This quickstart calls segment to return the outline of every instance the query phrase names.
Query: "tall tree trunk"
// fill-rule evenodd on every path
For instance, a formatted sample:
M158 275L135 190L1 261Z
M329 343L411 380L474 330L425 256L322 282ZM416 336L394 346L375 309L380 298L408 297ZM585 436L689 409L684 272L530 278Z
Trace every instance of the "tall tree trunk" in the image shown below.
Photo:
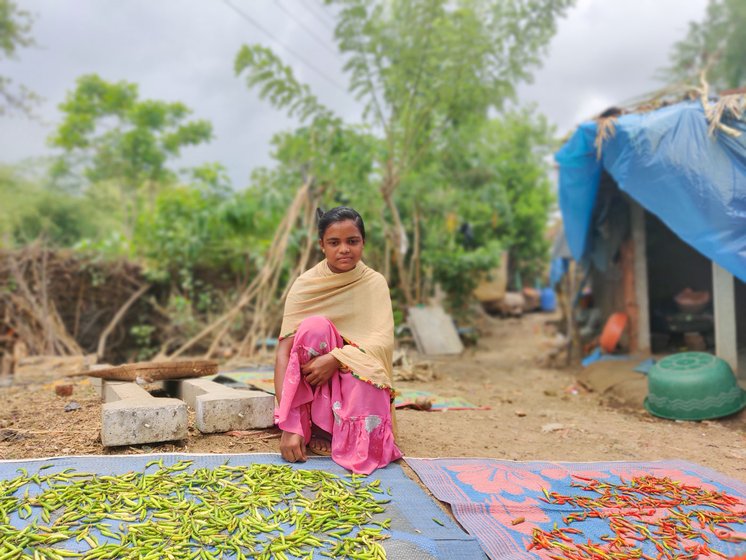
M406 255L401 249L401 240L405 234L405 230L403 226L399 212L393 198L393 194L398 183L398 178L389 164L381 189L381 192L384 200L391 213L393 221L392 228L393 235L392 248L396 263L399 280L399 284L408 307L414 305L414 300L410 283L408 269L406 265Z

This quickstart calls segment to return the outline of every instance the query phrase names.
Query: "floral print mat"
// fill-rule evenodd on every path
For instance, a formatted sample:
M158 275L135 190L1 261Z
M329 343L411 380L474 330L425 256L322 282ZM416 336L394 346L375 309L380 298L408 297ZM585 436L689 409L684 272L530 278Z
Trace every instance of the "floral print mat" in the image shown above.
M601 558L610 560L632 558L731 558L746 553L746 484L705 467L682 461L573 463L553 462L516 462L483 458L407 459L408 463L435 497L450 504L457 520L471 534L478 538L483 549L491 559L566 559Z

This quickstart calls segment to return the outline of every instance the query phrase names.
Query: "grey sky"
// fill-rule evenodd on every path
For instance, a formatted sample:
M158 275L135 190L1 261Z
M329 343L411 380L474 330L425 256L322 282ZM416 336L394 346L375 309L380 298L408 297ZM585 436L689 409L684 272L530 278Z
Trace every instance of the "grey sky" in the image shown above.
M189 165L216 160L226 166L236 188L246 187L252 168L270 164L270 140L273 134L297 124L258 99L233 72L233 59L243 43L261 42L270 46L293 66L297 76L311 85L318 97L349 121L360 119L360 107L343 88L347 83L341 71L342 60L333 43L333 13L319 0L227 0L275 36L273 40L221 0L24 0L19 4L37 16L33 31L38 47L21 51L19 60L1 63L0 73L28 86L46 98L39 112L45 125L19 116L0 118L0 161L9 162L51 153L45 141L61 117L57 107L80 75L94 72L111 81L125 80L139 84L141 97L186 103L197 117L212 121L216 138L209 145L185 150L181 164ZM606 107L660 87L653 73L666 63L671 44L685 35L689 20L701 20L708 0L581 0L560 23L544 63L533 83L519 87L521 101L532 102L564 133ZM305 63L286 49L301 55ZM280 6L295 15L293 20Z

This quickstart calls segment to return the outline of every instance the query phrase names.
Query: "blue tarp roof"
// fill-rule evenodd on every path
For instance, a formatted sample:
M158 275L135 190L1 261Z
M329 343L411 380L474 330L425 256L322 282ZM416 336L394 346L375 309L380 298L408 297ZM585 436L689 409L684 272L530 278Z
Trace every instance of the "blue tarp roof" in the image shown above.
M601 159L597 160L595 144L597 122L584 122L555 156L560 168L559 181L559 198L567 241L575 259L580 260L585 256L592 216L602 170L607 170L621 190L627 193L647 210L656 215L674 232L687 243L746 283L746 122L730 119L722 122L743 133L738 138L718 131L713 135L708 135L708 124L700 101L681 102L649 113L621 115L615 123L615 135L604 142Z

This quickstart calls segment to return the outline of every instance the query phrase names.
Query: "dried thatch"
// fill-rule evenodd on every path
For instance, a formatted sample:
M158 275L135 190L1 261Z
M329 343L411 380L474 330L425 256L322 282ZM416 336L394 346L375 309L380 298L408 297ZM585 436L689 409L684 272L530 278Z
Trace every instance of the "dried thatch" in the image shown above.
M712 136L717 129L733 137L739 137L741 132L731 127L726 125L722 122L724 117L742 119L744 111L746 107L746 94L742 93L734 93L722 96L714 103L710 102L708 93L709 87L703 76L701 80L702 85L700 94L700 98L709 124L708 132Z
M672 104L687 100L700 99L709 125L708 131L711 136L717 130L735 137L740 136L741 132L725 124L723 120L729 118L743 120L746 109L746 92L742 89L725 92L716 100L710 100L709 85L702 75L699 87L683 84L678 84L664 88L642 97L628 101L620 107L609 110L593 118L597 123L597 130L594 144L598 158L600 159L604 142L615 135L615 121L619 115L632 113L639 114L653 111Z

